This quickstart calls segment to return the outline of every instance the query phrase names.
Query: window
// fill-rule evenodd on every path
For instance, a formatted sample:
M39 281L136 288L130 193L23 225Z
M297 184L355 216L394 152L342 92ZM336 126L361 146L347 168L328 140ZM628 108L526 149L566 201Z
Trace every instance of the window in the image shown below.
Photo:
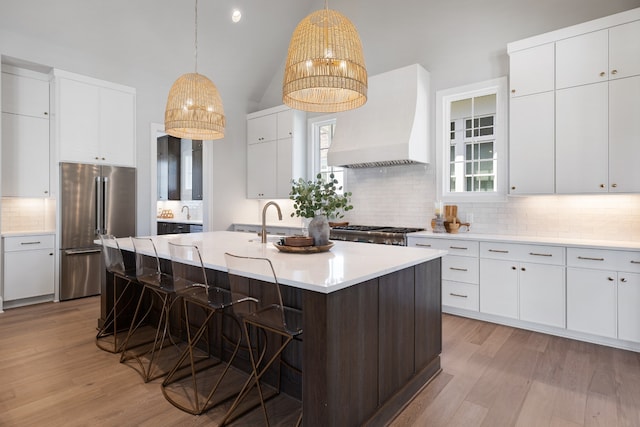
M318 173L322 174L323 179L328 180L330 174L334 173L334 178L338 180L338 187L344 186L344 168L335 166L328 166L327 154L333 138L336 121L335 117L323 116L309 119L310 138L312 143L313 151L310 156L311 163L310 172L310 178L315 177ZM340 194L344 193L342 188L337 192Z
M438 197L444 200L457 201L474 201L503 199L506 193L505 185L507 176L506 164L506 77L486 82L437 92L437 115L436 129L437 141Z

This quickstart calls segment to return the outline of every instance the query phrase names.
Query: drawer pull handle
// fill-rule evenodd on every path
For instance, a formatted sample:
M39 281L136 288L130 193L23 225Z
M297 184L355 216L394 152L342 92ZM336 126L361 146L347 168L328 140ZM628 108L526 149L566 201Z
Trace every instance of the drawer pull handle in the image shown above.
M430 247L433 245L429 244L426 244L416 243L416 246L421 247Z
M604 258L600 258L586 257L578 256L577 258L581 260L601 261L604 261Z
M631 260L630 262L633 264L640 264L640 261Z
M450 270L458 271L462 271L465 272L469 270L465 268L450 267Z
M468 296L466 295L458 294L454 293L450 293L451 296L463 298L468 298Z
M529 255L534 256L550 257L554 256L552 254L538 253L530 252Z
M464 247L450 246L450 249L464 250L468 250L468 248Z
M41 244L41 242L39 241L32 241L30 242L21 242L21 245L28 245Z
M490 249L487 251L497 253L509 253L509 251L507 250L502 250Z

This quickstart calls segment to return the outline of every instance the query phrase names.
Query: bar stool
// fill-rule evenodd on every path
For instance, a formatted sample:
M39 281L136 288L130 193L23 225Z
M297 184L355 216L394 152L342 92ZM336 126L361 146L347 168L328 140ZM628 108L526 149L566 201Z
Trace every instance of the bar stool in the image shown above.
M232 305L233 311L242 321L245 338L252 349L249 328L252 325L260 330L277 334L282 338L280 346L267 362L263 364L266 347L256 358L251 350L250 357L253 371L225 416L221 424L224 425L255 385L257 389L267 427L269 423L264 397L260 380L270 367L279 359L278 365L285 363L281 358L282 353L292 340L301 338L302 331L302 312L284 305L280 288L274 268L270 260L266 258L246 257L225 253L231 291L234 301L249 301L250 303ZM247 277L248 272L254 277L263 277L274 281L255 281ZM278 369L277 392L280 393L280 373ZM300 425L302 418L302 411L296 424Z
M161 271L160 262L155 244L151 238L130 237L134 249L137 281L143 286L130 327L122 349L120 362L125 363L131 360L137 362L137 366L132 366L141 376L145 383L164 376L173 364L173 360L179 356L177 351L174 359L164 360L166 367L163 371L159 358L165 346L165 342L168 338L175 348L179 347L170 334L170 313L175 302L179 299L175 291L172 277ZM144 326L147 322L154 308L154 301L157 301L160 311L154 330L154 334L152 339L140 341L139 336L147 336ZM142 314L141 309L146 301L148 305ZM138 350L142 346L142 350Z
M101 349L113 353L117 353L121 351L123 343L119 343L119 336L125 329L120 330L118 323L123 314L129 305L132 304L133 298L129 289L132 283L137 283L134 269L126 269L120 247L114 235L99 235L102 246L102 251L105 263L106 270L113 275L113 305L106 317L104 323L99 329L96 336L96 346ZM118 282L125 282L124 288L118 292Z
M166 376L161 386L165 398L176 407L191 414L200 415L215 406L236 396L238 387L232 388L232 393L226 392L221 399L213 400L214 395L222 384L241 345L242 335L238 320L232 315L224 311L233 304L230 290L210 285L198 245L188 245L169 242L174 284L177 293L183 301L183 312L187 335L187 346L173 368ZM210 359L209 325L215 314L222 314L218 336L219 340L218 357L211 363L204 365L198 363L200 358ZM231 319L237 327L235 339L224 333L224 319ZM190 307L201 310L204 314L202 321L196 324L192 321ZM227 362L224 362L224 342L230 343L231 353ZM217 375L201 374L206 370L213 368L219 371L223 362L224 366ZM184 372L181 365L188 358L188 372ZM191 380L188 386L180 381L190 376ZM206 349L202 350L202 342L206 344Z

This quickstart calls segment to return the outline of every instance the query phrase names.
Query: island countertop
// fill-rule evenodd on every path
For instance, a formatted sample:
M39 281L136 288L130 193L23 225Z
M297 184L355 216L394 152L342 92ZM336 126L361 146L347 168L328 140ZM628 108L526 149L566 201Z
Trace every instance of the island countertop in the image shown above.
M236 255L267 258L271 260L280 283L298 288L326 294L346 288L356 284L441 257L447 253L447 251L383 245L336 241L329 252L302 254L280 252L274 245L273 239L264 245L253 233L218 231L212 232L152 236L160 258L170 259L168 241L184 244L196 244L199 248L206 268L227 272L224 253L228 252ZM118 243L123 250L134 251L129 238L119 238ZM260 280L273 281L248 271L247 276Z

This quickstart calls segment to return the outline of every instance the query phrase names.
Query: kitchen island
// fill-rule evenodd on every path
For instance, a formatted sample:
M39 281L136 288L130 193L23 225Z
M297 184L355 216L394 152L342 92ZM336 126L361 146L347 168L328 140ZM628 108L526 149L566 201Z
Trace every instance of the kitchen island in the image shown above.
M205 267L218 277L226 275L225 252L243 256L266 257L272 261L278 280L285 288L285 303L301 309L303 314L303 340L297 363L302 369L301 390L290 394L301 395L303 406L303 424L309 426L355 426L364 424L381 425L392 419L430 379L440 371L441 331L441 258L446 251L345 242L336 242L329 252L310 254L281 253L272 243L262 244L253 234L233 232L211 232L158 236L154 238L160 258L169 259L168 241L199 245ZM273 280L246 270L246 276L257 280L268 281ZM118 239L124 251L133 250L129 239ZM225 279L219 278L218 285L224 286Z

